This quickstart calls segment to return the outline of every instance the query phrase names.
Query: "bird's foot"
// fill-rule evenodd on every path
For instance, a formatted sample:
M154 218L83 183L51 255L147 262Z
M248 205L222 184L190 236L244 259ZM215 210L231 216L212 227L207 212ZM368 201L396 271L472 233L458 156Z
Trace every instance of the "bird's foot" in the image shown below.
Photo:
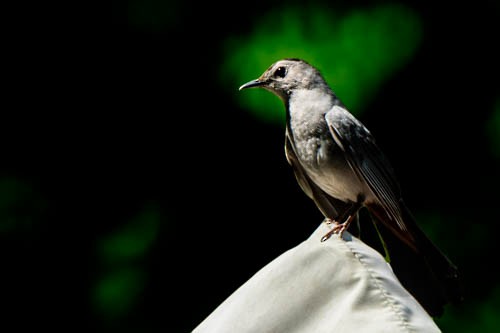
M330 238L333 234L338 233L341 239L343 235L343 233L347 228L349 224L350 220L343 223L339 223L333 220L327 219L327 221L325 221L328 225L333 224L333 226L331 230L321 238L321 242L324 242Z

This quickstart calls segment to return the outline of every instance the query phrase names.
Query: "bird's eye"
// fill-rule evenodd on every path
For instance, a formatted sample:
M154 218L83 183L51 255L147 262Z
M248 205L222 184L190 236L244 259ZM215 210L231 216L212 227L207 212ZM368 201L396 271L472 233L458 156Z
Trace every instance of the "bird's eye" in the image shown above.
M273 75L275 77L279 77L284 78L286 74L286 68L284 67L278 67L275 71Z

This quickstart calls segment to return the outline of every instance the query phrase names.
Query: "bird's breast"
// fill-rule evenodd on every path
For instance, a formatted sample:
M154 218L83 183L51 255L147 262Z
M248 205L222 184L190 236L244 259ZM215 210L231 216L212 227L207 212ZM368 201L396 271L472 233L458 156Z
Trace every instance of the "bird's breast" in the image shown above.
M334 105L333 97L320 90L300 90L293 94L288 105L290 131L292 136L297 156L302 166L312 180L324 191L333 197L345 201L356 201L359 194L364 192L363 184L352 170L348 163L342 150L334 141L324 115L331 110Z
M324 191L331 196L344 201L356 201L359 194L364 192L363 184L352 170L348 163L342 150L335 142L332 138L326 123L319 123L314 126L303 126L303 122L291 130L295 144L296 154L301 164L311 179L316 184Z

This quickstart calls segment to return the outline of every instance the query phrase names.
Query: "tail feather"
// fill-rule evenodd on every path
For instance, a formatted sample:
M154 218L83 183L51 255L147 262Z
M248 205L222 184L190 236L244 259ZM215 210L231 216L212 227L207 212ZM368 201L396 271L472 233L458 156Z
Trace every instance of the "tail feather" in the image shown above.
M425 234L417 225L414 218L409 210L403 202L401 202L401 206L404 220L406 224L411 226L411 231L416 239L417 249L424 259L436 278L443 292L444 299L449 302L454 303L462 301L463 297L463 291L460 282L460 275L457 267L449 259Z
M462 291L458 269L425 234L418 226L408 208L401 202L402 218L412 236L402 239L400 234L389 228L386 223L382 223L380 215L374 210L369 208L372 216L377 223L380 234L388 249L391 267L402 284L419 302L431 316L441 316L444 310L444 305L448 303L456 303L462 300ZM410 237L413 241L410 247L408 243Z

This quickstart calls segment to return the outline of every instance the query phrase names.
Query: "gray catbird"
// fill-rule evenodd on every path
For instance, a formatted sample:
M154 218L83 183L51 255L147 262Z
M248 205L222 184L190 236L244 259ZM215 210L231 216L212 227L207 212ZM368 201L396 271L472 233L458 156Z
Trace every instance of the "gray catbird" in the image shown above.
M386 250L390 256L393 269L401 282L433 317L441 315L445 304L462 300L462 294L457 268L429 239L418 226L402 199L398 182L391 166L366 127L348 111L327 84L318 70L303 60L297 59L284 59L273 64L260 77L241 86L240 90L253 87L261 87L280 97L285 105L287 114L285 149L287 159L294 171L297 180L303 191L312 199L328 221L333 223L333 229L321 239L326 240L334 233L342 233L358 215L359 208L366 207L370 213Z

